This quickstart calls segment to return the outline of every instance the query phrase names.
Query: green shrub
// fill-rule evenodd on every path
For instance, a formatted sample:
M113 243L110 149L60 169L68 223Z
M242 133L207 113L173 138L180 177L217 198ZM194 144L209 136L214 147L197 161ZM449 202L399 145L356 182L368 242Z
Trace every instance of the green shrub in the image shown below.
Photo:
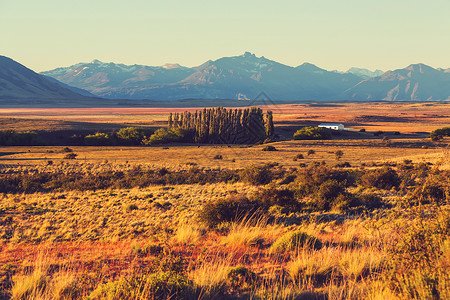
M133 127L126 127L128 128L123 128L119 130L117 134L117 138L119 139L120 144L137 145L141 144L144 139L150 136L153 132L153 130L149 129Z
M296 199L293 191L286 189L280 189L271 188L267 189L263 189L256 192L250 197L254 202L258 202L262 209L267 210L272 206L276 205L282 207L286 207L291 209L296 210L300 209L300 203L296 201Z
M298 248L306 246L313 249L318 249L322 248L322 242L315 237L307 234L301 231L291 231L278 238L271 247L271 251L289 251L298 249Z
M43 143L41 139L37 133L33 131L16 132L11 130L6 131L0 132L0 145L15 146L24 146L39 145Z
M294 183L297 188L295 190L299 197L303 197L315 193L326 181L333 180L340 183L344 187L348 187L354 184L356 180L355 172L351 171L343 170L339 170L335 169L325 166L319 164L319 165L303 169L298 172L297 178Z
M443 138L441 137L450 136L450 127L443 127L445 128L437 129L435 130L430 133L429 137L433 139L434 138L438 140Z
M179 142L193 142L192 132L179 128L172 128L170 129L160 128L153 134L147 139L144 139L143 142L146 145L150 145L165 144Z
M332 135L329 129L324 128L320 127L304 127L295 132L293 138L296 140L316 140L331 139Z
M294 160L303 159L304 159L304 158L303 154L299 154L295 156Z
M213 202L209 202L202 207L198 214L198 218L200 222L211 228L215 227L224 222L238 221L246 216L253 214L258 208L258 204L241 195L234 195L227 198L222 198L217 200Z
M400 185L401 181L396 171L389 167L386 166L379 169L366 171L360 178L361 185L365 187L376 187L376 188L388 190L394 187L398 187Z
M69 153L65 155L64 158L64 159L68 159L71 160L76 159L76 158L78 155L74 153Z
M87 135L84 139L86 145L95 146L101 146L112 145L115 143L114 142L113 138L109 135L105 133L98 133L91 135Z
M253 185L262 185L270 183L273 179L274 178L273 173L270 168L270 166L250 166L240 171L241 179L245 182L247 182Z
M232 268L228 271L227 276L227 283L233 291L246 290L254 289L257 278L257 275L252 271L245 267L241 265Z
M268 145L263 148L262 147L262 151L279 151L273 146Z

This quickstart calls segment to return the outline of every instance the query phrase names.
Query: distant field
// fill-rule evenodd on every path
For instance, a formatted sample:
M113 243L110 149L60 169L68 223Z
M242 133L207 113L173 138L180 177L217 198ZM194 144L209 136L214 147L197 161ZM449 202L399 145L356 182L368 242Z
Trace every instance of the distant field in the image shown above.
M88 146L84 147L71 147L78 156L76 160L64 160L65 153L60 152L63 147L50 146L42 147L3 147L0 151L0 164L4 166L21 165L45 165L48 161L72 163L102 163L106 161L121 164L140 164L155 167L167 167L173 169L184 169L193 164L206 168L226 168L233 169L240 168L255 164L261 164L276 162L286 167L298 167L302 164L310 165L314 162L324 162L329 165L345 162L355 166L377 162L387 161L398 162L408 159L419 162L443 163L443 167L449 168L450 161L446 147L449 141L448 139L440 143L432 143L428 140L404 139L397 139L386 145L382 140L343 140L319 141L290 141L271 143L278 151L268 152L262 151L263 145L250 147L244 146L218 146L177 145L145 147L127 147L123 146L105 147ZM341 150L344 154L340 161L336 160L335 154L336 150ZM304 159L293 160L298 154L302 154ZM316 154L307 156L308 150L314 150ZM213 159L217 155L222 155L224 159Z
M322 122L335 122L344 123L346 127L357 129L364 128L371 131L397 131L404 133L429 132L433 130L450 124L450 103L394 103L380 102L378 103L342 103L328 104L324 103L312 104L288 104L259 106L266 110L272 110L274 114L274 119L278 126L290 126L315 125ZM126 107L116 108L0 108L0 129L20 128L12 122L9 118L34 120L39 123L22 124L22 130L36 129L36 125L45 130L45 121L62 122L101 123L96 126L102 128L108 124L112 126L134 125L139 126L149 126L162 125L170 112L194 111L202 108L130 108ZM94 123L90 125L76 123L60 123L60 126L70 126L74 129L85 126L95 127ZM59 128L56 123L48 123L48 129Z

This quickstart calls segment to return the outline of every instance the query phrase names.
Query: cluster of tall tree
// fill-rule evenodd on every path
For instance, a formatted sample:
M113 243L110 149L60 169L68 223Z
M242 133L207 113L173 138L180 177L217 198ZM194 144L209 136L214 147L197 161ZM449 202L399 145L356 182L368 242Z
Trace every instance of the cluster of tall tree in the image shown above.
M264 114L261 108L254 107L242 109L226 109L222 107L205 109L192 113L188 111L181 113L170 114L168 121L169 130L179 128L191 132L194 142L199 143L230 144L250 144L262 141L274 134L273 116L271 110Z

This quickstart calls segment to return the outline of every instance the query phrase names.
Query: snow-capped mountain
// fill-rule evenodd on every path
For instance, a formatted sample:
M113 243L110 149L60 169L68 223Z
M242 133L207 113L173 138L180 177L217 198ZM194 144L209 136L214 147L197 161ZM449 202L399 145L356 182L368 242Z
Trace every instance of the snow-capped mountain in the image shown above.
M370 101L379 100L387 100L391 101L400 100L417 101L450 100L450 73L448 70L436 69L423 64L413 64L405 68L387 72L379 76L365 80L356 85L345 92L345 96L350 99Z
M342 74L327 71L306 63L295 68L246 52L241 56L226 57L213 61L209 61L197 67L191 68L184 67L174 64L157 67L103 63L97 60L90 63L82 63L66 68L60 68L42 73L69 85L84 89L98 96L115 99L125 98L132 99L153 99L166 100L187 98L232 99L244 98L251 99L263 91L274 99L285 100L335 100L342 92L360 82L363 78L350 73Z
M365 79L376 77L382 75L384 72L385 71L379 70L372 71L364 68L360 68L352 67L347 72L358 76Z

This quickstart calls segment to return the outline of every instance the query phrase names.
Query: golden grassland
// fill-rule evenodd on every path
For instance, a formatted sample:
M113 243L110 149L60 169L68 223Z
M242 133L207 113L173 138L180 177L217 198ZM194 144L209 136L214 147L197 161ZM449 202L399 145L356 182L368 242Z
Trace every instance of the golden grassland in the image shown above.
M264 164L272 162L276 162L286 167L297 167L301 164L310 165L314 162L324 162L330 165L337 164L335 152L341 150L344 154L339 162L348 162L353 166L364 164L379 163L387 161L398 162L408 159L418 162L427 162L436 163L448 155L448 139L438 142L432 142L428 139L394 139L388 144L380 139L372 139L368 140L341 140L319 141L286 141L271 143L278 151L261 151L265 145L250 146L202 145L176 145L141 147L116 146L112 147L80 146L69 147L79 156L73 161L63 159L66 154L61 152L63 147L50 146L28 147L23 146L1 147L0 152L0 163L3 168L10 166L18 166L47 165L48 161L67 164L90 163L96 164L109 162L124 166L128 165L141 164L151 167L164 167L173 169L186 168L193 164L203 168L223 168L234 169L246 167L255 164ZM450 166L448 161L443 161L444 169ZM307 156L308 150L314 150L315 154ZM300 154L304 155L304 159L294 159ZM223 159L213 159L217 155L222 155Z
M74 160L66 160L61 146L5 147L0 148L0 175L55 173L100 174L106 172L130 172L137 166L158 170L163 167L175 171L197 168L208 170L239 169L276 162L278 166L296 174L317 164L331 166L348 161L352 167L338 170L361 172L383 168L387 163L399 167L407 159L427 170L406 188L379 189L358 184L347 188L348 196L375 195L388 204L383 207L350 211L336 207L326 211L291 210L275 205L271 206L265 214L251 213L212 227L198 218L205 205L239 195L251 198L263 191L274 189L295 189L299 183L275 180L265 185L253 185L245 182L204 184L162 185L116 189L112 188L86 191L61 189L48 192L0 194L0 299L446 299L450 299L450 239L449 178L438 183L445 189L444 200L438 203L415 203L415 197L435 180L433 176L450 168L449 139L434 143L420 135L415 137L392 137L389 142L380 138L336 139L325 141L282 141L271 144L279 151L261 151L264 146L178 145L143 147L70 147L79 156ZM409 133L429 131L449 124L450 116L442 116L442 112L448 111L448 104L346 104L333 106L293 105L273 108L279 126L321 121L356 123L350 127ZM19 129L21 118L31 120L21 130L31 129L38 124L70 129L93 125L83 123L96 120L113 127L125 123L151 125L166 118L169 109L79 109L15 110L1 109L2 116L16 118L3 124L2 130L13 124ZM394 116L401 119L378 119L364 116ZM344 152L338 162L335 153L338 149ZM307 156L308 150L314 150L314 154ZM223 159L213 159L219 153Z
M273 104L261 106L264 110L273 110L274 118L280 125L293 123L301 125L324 122L337 122L346 124L346 127L351 127L357 129L365 128L369 130L398 131L402 133L423 132L429 132L433 130L450 124L450 103L414 103L381 102L377 103L337 103L333 104L323 103L286 104L278 105ZM9 129L13 126L8 120L11 118L33 120L37 121L56 120L67 122L80 122L72 124L72 129L78 129L81 123L96 123L123 125L153 126L167 120L167 116L171 112L195 111L200 108L125 108L0 108L0 119L4 124L0 123L2 130ZM37 123L24 124L20 130L36 130Z

